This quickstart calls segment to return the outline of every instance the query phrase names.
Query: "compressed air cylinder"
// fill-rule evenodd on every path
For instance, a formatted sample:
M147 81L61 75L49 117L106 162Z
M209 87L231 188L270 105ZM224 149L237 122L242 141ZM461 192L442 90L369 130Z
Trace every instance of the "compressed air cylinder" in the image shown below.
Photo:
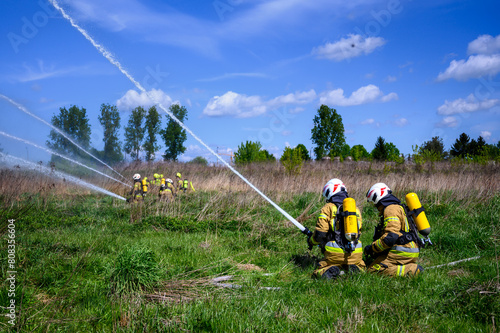
M431 228L425 213L423 210L419 213L414 215L413 217L419 233L426 237L430 234ZM422 207L422 206L416 193L408 193L405 198L408 208L412 211L416 210Z
M165 180L163 177L161 180L161 185L165 185Z
M345 237L348 241L352 242L358 239L359 235L358 224L356 213L356 204L354 198L345 198L343 201L343 209L344 213L348 213L348 215L344 216L344 233Z
M147 193L148 189L147 184L147 180L145 177L142 181L142 185L143 193Z

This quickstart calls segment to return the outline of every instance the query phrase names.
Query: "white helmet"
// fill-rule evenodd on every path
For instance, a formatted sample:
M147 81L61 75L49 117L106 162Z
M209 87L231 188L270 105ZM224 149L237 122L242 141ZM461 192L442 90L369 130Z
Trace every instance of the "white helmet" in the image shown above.
M171 183L173 183L172 179L168 178L167 177L166 182Z
M328 202L332 196L342 191L346 191L346 187L340 179L335 178L328 181L323 188L322 194L325 198Z
M383 183L376 183L369 189L366 195L368 202L372 202L377 205L379 201L383 198L392 193L391 189L385 184Z
M141 178L140 174L137 173L133 175L133 179L135 180L139 180Z

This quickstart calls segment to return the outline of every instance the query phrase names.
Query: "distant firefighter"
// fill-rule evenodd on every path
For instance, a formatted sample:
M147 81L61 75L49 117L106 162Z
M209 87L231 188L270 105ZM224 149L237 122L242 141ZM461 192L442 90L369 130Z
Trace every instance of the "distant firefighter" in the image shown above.
M180 172L178 172L176 173L177 183L177 190L179 190L179 191L183 189L183 185L182 176Z
M159 200L162 201L169 201L174 199L175 195L174 190L173 181L169 178L166 179L162 178L162 182L160 186L159 195Z
M143 183L141 182L141 178L140 174L137 173L133 175L134 185L132 189L129 194L132 197L128 200L130 201L142 201L144 198Z
M153 183L154 185L159 187L161 185L161 181L163 177L163 175L156 173L155 172L153 176L154 180L152 181L152 185Z
M191 182L186 179L184 179L183 184L183 188L182 188L185 194L187 192L190 187L194 193L195 191L194 187L192 183L193 182Z

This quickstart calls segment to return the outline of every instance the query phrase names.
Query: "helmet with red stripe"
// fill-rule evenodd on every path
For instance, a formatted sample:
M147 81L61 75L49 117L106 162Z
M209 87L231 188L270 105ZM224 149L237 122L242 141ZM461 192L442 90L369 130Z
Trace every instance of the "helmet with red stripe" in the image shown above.
M335 178L330 180L324 185L322 193L323 197L325 197L326 201L330 201L330 198L336 194L342 191L346 191L346 187L340 179Z
M383 183L376 183L369 189L366 195L367 199L367 201L376 204L383 198L392 193L391 189L385 184Z

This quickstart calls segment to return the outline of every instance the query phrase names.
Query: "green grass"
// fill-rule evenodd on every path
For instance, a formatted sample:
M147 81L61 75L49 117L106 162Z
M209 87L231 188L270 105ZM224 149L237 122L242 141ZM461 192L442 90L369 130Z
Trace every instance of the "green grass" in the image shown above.
M68 200L32 197L0 212L3 221L16 218L17 310L16 326L11 327L5 318L0 319L0 331L45 332L63 331L72 332L135 332L139 331L184 332L489 332L499 329L492 324L500 318L500 285L498 279L498 239L500 195L486 202L476 201L467 203L451 201L425 206L432 228L431 238L435 245L422 251L420 261L424 268L480 255L480 259L448 267L427 270L416 278L390 278L367 274L344 276L335 281L312 280L311 275L315 265L308 253L305 236L265 202L236 193L218 198L216 193L198 192L170 206L145 203L141 220L130 223L130 205L111 198L92 195L75 197ZM279 204L293 216L298 216L313 201L310 215L323 206L317 194L306 193ZM370 242L378 215L372 206L364 206L362 242L366 244ZM7 266L7 242L2 241L0 251L3 283L0 287L0 305L8 304L6 276ZM209 283L211 278L232 274L231 283L241 288L222 288ZM314 228L315 218L310 218L303 223L310 229ZM164 295L163 301L150 296ZM313 255L320 256L315 248Z

